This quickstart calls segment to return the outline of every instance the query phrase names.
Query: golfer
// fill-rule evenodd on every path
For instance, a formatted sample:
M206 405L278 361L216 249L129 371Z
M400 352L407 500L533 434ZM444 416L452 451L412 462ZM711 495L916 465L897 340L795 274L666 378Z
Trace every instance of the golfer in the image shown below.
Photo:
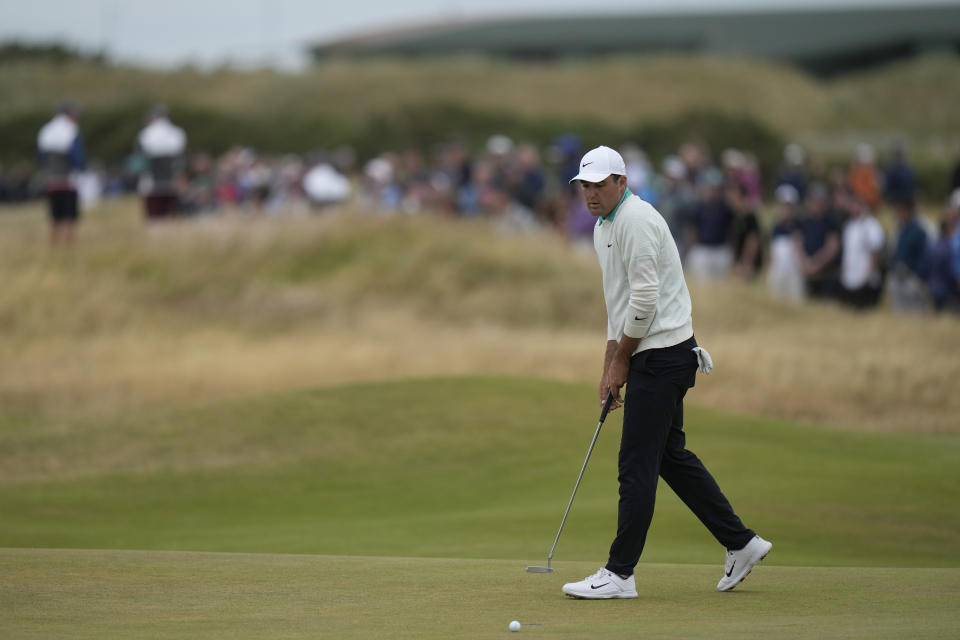
M618 524L606 566L584 580L563 585L563 594L586 599L637 598L634 571L642 552L653 514L659 475L727 550L724 573L716 588L721 591L732 590L770 550L773 545L745 527L702 462L685 447L682 402L687 389L694 385L697 370L708 372L712 365L709 354L697 346L692 328L691 303L677 249L666 222L654 207L631 193L626 183L624 160L615 150L602 146L589 151L581 160L579 173L570 181L580 183L587 208L598 219L594 229L594 243L600 264L607 315L607 341L599 393L600 403L613 394L612 410L624 406L621 446L619 454L619 493ZM625 398L619 394L626 384Z

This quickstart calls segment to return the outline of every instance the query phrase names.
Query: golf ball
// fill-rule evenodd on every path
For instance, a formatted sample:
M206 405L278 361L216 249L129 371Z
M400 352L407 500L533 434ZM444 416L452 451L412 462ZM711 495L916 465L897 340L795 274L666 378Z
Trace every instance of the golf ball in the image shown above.
M518 631L521 629L521 625L522 624L515 620L509 623L509 629L514 632Z

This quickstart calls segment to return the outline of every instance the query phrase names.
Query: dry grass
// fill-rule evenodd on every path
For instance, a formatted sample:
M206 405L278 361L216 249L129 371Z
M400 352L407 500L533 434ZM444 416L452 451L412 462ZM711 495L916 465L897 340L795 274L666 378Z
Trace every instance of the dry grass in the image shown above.
M893 316L886 308L862 315L829 305L813 305L798 310L768 300L764 289L730 285L710 291L702 287L694 288L696 324L700 340L710 348L718 369L696 389L695 401L713 407L851 426L861 429L916 431L960 431L960 396L955 392L960 378L960 364L952 355L960 342L960 322L955 318L913 318Z
M213 219L144 230L132 201L116 201L88 214L78 247L58 255L47 248L40 207L29 207L0 214L0 359L0 419L104 416L156 404L201 403L209 398L395 377L495 373L530 375L594 384L598 377L604 337L598 270L594 263L551 235L514 243L482 227L431 220L380 221L353 211L320 218L268 220ZM874 430L960 431L960 394L955 394L960 369L954 353L960 341L960 323L954 318L897 318L884 309L864 316L828 306L791 307L769 300L761 286L693 286L696 334L713 355L718 368L691 392L690 401L707 406Z
M617 125L669 119L685 111L711 109L753 117L784 136L797 138L823 152L849 154L853 143L863 138L881 142L897 135L914 141L916 152L944 163L960 150L958 110L952 108L960 97L960 59L951 55L932 55L824 83L781 64L740 58L660 55L635 57L611 57L598 66L595 61L570 61L551 65L456 57L410 61L399 60L327 61L299 74L233 70L160 72L121 67L99 67L83 63L60 65L21 63L0 66L0 117L30 109L49 109L66 95L89 107L103 107L135 100L198 104L228 113L272 117L279 112L299 117L320 114L352 120L391 112L399 106L444 101L536 118L592 117ZM597 99L596 87L602 87L602 99Z

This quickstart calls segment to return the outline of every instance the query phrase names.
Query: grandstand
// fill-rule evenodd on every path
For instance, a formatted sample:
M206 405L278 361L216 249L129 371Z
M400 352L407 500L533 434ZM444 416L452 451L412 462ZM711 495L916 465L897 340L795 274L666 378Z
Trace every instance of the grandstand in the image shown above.
M384 56L420 56L462 54L484 54L510 58L546 60L616 54L679 52L764 57L784 61L823 77L933 50L960 51L960 3L903 6L877 5L837 9L800 7L788 9L716 10L709 13L673 12L644 12L597 14L533 15L444 21L355 35L319 43L311 47L312 58Z

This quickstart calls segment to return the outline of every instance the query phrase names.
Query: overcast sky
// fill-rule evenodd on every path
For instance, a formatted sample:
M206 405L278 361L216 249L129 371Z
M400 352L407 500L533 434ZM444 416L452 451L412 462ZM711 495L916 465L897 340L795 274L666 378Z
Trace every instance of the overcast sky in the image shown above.
M721 9L751 7L785 8L817 4L823 6L941 4L956 4L957 0L807 0L540 0L364 0L360 2L313 0L0 0L0 41L61 41L89 50L105 49L113 59L154 66L177 66L188 62L204 66L230 62L242 66L268 65L294 69L305 63L304 49L307 44L357 33L420 22L522 14L566 14L585 13L584 4L590 3L589 13L636 11Z

